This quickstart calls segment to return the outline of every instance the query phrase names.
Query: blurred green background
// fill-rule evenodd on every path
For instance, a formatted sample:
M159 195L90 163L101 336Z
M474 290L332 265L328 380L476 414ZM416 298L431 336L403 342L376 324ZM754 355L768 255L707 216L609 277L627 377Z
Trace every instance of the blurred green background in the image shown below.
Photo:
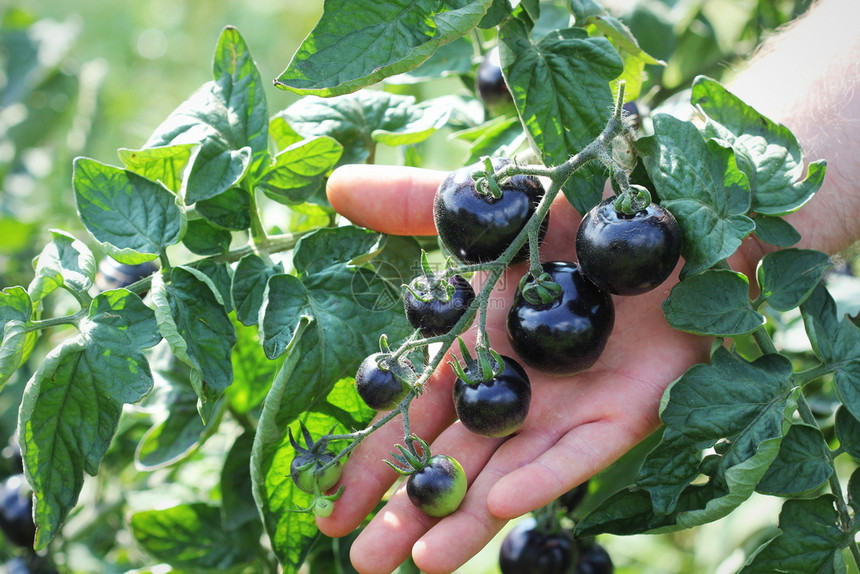
M4 0L0 6L0 287L28 284L33 277L32 259L46 242L48 228L61 228L83 238L87 236L76 216L70 182L73 157L84 156L117 165L116 148L139 148L168 114L211 76L211 54L223 26L235 25L247 40L264 80L278 76L322 12L323 0L150 0L146 2L91 0ZM694 72L718 77L734 58L746 56L764 34L806 6L804 1L736 0L631 0L617 3L646 49L669 64L651 85L651 97L665 98L687 83ZM603 539L621 573L665 574L736 571L744 559L741 549L764 536L772 536L781 500L755 496L737 512L717 523L674 535ZM0 398L0 449L12 433L23 380L12 381ZM501 535L460 571L464 574L495 573ZM299 97L268 85L266 93L271 114L290 105ZM616 467L618 477L629 477L642 448ZM451 79L433 85L430 91L466 90L464 83ZM844 298L853 304L858 304L855 281ZM119 571L124 568L90 569L88 564L80 572ZM636 28L654 33L640 35Z

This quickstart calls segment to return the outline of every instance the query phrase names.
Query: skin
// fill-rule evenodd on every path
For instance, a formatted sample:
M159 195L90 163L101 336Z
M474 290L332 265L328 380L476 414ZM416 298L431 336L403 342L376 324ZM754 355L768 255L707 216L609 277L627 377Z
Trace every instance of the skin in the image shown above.
M461 462L469 479L470 489L459 511L441 520L427 517L411 505L402 485L352 545L351 558L356 569L364 574L391 572L411 554L418 567L429 574L451 573L487 544L508 520L543 506L611 464L657 428L659 401L666 387L690 366L707 360L711 340L672 330L665 321L660 305L676 282L682 261L667 282L650 292L634 297L616 297L616 325L602 357L589 371L571 377L556 378L529 371L533 392L530 414L518 435L506 440L477 437L456 423L451 398L454 377L447 365L436 372L409 412L413 431L431 443L432 452L449 454ZM828 168L824 186L805 208L787 218L804 235L799 246L835 253L857 241L860 197L854 184L860 176L860 165L855 157L859 137L852 129L860 119L860 80L855 59L860 39L845 12L857 13L856 0L828 0L768 44L746 70L742 70L728 88L775 121L783 122L798 136L809 160L827 158ZM432 215L433 194L447 173L407 167L348 165L335 170L328 182L328 196L335 209L356 224L392 234L429 235L435 232ZM402 426L394 422L375 433L355 450L345 466L341 482L349 493L339 500L331 516L316 521L328 536L343 536L356 528L389 489L398 476L382 462L402 439ZM543 260L575 259L574 242L580 215L560 196L552 206L550 226L541 251ZM510 353L504 326L506 311L526 264L509 269L493 293L486 327L493 346L501 355ZM754 281L756 264L767 248L749 237L729 263ZM366 190L374 189L374 201L368 201Z

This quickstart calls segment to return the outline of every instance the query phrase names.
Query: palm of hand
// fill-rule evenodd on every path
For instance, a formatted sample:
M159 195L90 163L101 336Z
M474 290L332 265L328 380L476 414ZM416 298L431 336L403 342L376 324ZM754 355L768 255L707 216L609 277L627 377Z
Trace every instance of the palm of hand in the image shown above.
M614 297L617 321L603 355L591 369L572 377L553 377L529 370L532 387L532 405L523 429L508 439L490 439L473 435L456 421L451 396L454 377L449 368L442 368L432 377L424 394L413 402L409 413L413 431L430 443L432 452L452 455L462 463L470 482L469 493L458 511L442 520L428 518L410 504L403 487L397 490L353 544L351 559L360 572L391 572L411 553L418 566L426 572L451 572L477 552L500 530L506 521L546 504L609 465L658 427L658 404L667 386L693 364L707 359L709 340L670 329L660 307L676 277L653 291L634 297ZM382 461L402 439L402 426L390 423L367 439L353 453L344 470L342 482L347 490L332 516L318 521L323 533L339 537L353 530L381 499L397 477ZM513 356L505 330L506 315L517 284L528 266L521 264L507 271L492 293L486 327L492 347L500 353ZM553 204L550 229L541 251L543 260L574 260L573 244L580 216L562 199Z

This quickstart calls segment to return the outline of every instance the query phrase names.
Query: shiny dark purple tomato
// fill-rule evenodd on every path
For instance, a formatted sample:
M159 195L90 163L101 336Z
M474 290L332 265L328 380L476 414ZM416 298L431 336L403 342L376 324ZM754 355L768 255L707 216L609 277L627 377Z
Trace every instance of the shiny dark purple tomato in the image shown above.
M464 263L485 263L497 259L524 228L544 194L544 188L538 179L532 176L516 175L501 185L502 195L499 199L479 193L472 175L476 171L484 169L483 164L477 163L451 172L442 182L435 195L433 208L435 224L442 243L449 252ZM511 162L506 158L494 158L492 162L495 169L500 169ZM515 261L524 260L528 255L528 244L516 253ZM539 239L543 239L548 223L548 217L540 227Z
M423 302L407 289L404 294L404 306L407 319L413 328L420 329L422 336L429 337L446 334L451 331L456 324L465 313L475 298L474 289L466 279L459 274L443 279L454 288L453 293L447 301L434 298ZM429 297L430 293L419 293Z
M483 103L489 108L493 109L502 104L508 103L512 102L512 97L504 78L500 61L499 47L495 47L486 52L477 71L476 90Z
M536 521L532 518L527 518L518 523L504 538L501 545L499 557L499 564L502 574L573 574L577 557L577 547L570 538L561 533L553 534L542 532L538 529Z
M405 398L410 389L409 385L397 378L392 370L385 367L385 360L381 361L383 355L379 353L374 353L364 359L358 368L355 378L356 390L364 402L371 408L378 411L392 410Z
M564 512L569 513L577 509L587 495L589 486L589 481L585 481L559 497L558 501L560 506Z
M452 457L442 454L438 454L431 457L427 465L422 469L411 474L407 480L407 494L411 502L424 513L430 516L439 517L447 516L457 510L465 497L467 489L467 480L465 472L459 462Z
M503 356L504 370L498 375L489 380L471 384L458 377L455 382L453 394L455 409L462 424L470 431L481 436L494 437L504 437L516 432L522 425L528 413L531 399L531 386L527 373L514 358Z
M674 269L680 258L681 246L681 231L675 218L668 210L652 202L645 210L629 215L616 211L613 197L600 203L587 213L580 224L576 238L577 258L583 272L589 279L604 290L617 295L635 295L650 291L665 281Z
M16 474L7 478L0 487L0 529L7 540L21 547L32 548L35 540L35 525L33 517L33 505L32 494L23 474Z
M585 277L576 263L562 261L544 262L543 269L562 289L562 295L550 303L544 304L529 303L518 289L507 317L507 329L509 340L518 357L528 366L552 375L571 375L587 369L597 361L604 349L614 325L615 314L613 301L610 295L596 286Z
M105 257L100 263L95 280L95 284L98 289L102 291L112 289L127 287L141 279L150 275L159 269L157 262L151 261L133 265L120 263L109 257Z
M579 546L579 555L574 574L612 574L615 570L609 554L602 545L595 543Z

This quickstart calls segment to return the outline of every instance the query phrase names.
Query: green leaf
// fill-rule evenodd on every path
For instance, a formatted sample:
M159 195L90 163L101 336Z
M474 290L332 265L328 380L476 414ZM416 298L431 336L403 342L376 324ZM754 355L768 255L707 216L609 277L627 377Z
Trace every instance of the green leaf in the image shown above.
M233 348L232 357L234 380L225 393L232 412L242 414L248 414L254 410L260 405L267 394L275 375L283 364L283 359L271 360L266 357L259 338L258 329L236 325L237 343Z
M780 511L779 526L781 533L747 561L740 574L769 574L775 572L794 574L804 574L812 572L818 572L834 559L834 555L852 541L852 535L843 531L840 527L840 522L833 495L827 494L814 499L787 500Z
M780 355L765 355L750 363L719 346L710 364L695 365L670 386L663 400L661 417L666 426L662 441L647 457L635 484L650 491L655 513L666 514L673 512L684 489L703 472L727 492L708 503L709 507L698 512L690 511L684 519L687 526L701 518L701 523L721 517L748 498L776 455L783 435L783 418L794 388L791 361ZM725 447L708 468L700 468L701 453L722 441Z
M759 493L781 496L796 496L812 492L826 482L833 471L832 460L828 446L820 430L816 427L803 424L792 424L782 441L778 454L756 488Z
M609 41L604 38L592 38L581 27L552 31L535 44L532 40L526 23L519 19L511 19L500 28L500 57L505 76L524 126L546 165L559 165L581 150L601 132L610 116L613 100L609 82L622 72L622 62ZM603 168L586 166L567 185L564 192L576 209L583 213L600 199L604 178L584 184L579 177L594 177Z
M324 177L334 168L343 151L343 146L335 139L323 135L296 142L279 153L261 175L258 185L266 195L274 200L287 205L306 202L321 186Z
M153 312L133 293L121 289L99 294L92 302L88 316L80 323L80 335L67 339L49 354L27 384L19 412L19 426L21 449L28 481L34 487L34 516L37 527L36 549L44 548L55 535L75 504L83 484L83 472L94 475L116 431L123 404L138 402L153 386L148 362L140 350L154 346L160 340Z
M221 471L220 490L222 494L222 522L225 528L248 540L254 545L258 546L262 529L260 517L253 495L253 482L250 474L251 456L255 435L255 431L247 431L236 438L228 453Z
M148 429L140 439L134 453L136 467L141 471L150 472L170 466L190 455L208 437L217 430L220 416L213 416L205 424L197 410L197 396L188 385L174 385L167 394L163 408L164 418Z
M856 468L852 473L848 485L847 492L848 502L856 516L860 509L860 468Z
M204 219L196 219L188 221L186 233L182 241L186 248L194 254L205 256L218 255L228 251L232 240L232 234L228 231L214 226Z
M414 97L372 90L364 90L356 93L330 98L311 96L300 99L281 113L294 130L306 138L328 136L338 141L343 147L343 153L338 164L353 163L363 163L370 157L377 142L395 145L422 141L444 125L449 111L447 107L430 104L417 104Z
M87 158L79 158L74 161L73 184L79 216L90 233L116 261L128 264L137 264L157 258L168 246L178 243L185 231L186 219L179 198L163 185L140 176L133 172L106 165Z
M261 306L264 300L264 294L267 282L270 277L284 272L282 263L273 264L267 263L259 256L255 254L249 254L242 258L237 265L233 277L231 292L235 307L237 319L245 325L257 325Z
M26 290L19 286L4 288L0 293L0 321L3 325L2 340L0 344L0 392L8 380L22 364L35 344L38 334L34 332L27 332L25 326L29 323L32 316L33 304Z
M750 208L749 185L744 174L738 169L732 152L715 141L705 141L692 123L682 121L665 114L656 114L653 119L655 135L637 141L637 147L663 206L674 214L682 230L682 255L686 262L682 271L682 278L696 274L733 254L743 240L755 227L753 222L746 214Z
M235 330L214 284L203 273L187 267L173 267L166 277L156 273L153 279L151 294L159 329L175 355L191 368L191 384L201 403L201 408L211 409L213 401L232 383L231 350L236 341Z
M190 143L179 145L173 145L135 150L124 148L118 150L119 157L128 170L132 171L150 180L159 182L177 195L184 196L186 169L196 150L196 144Z
M250 195L245 189L233 187L212 198L200 201L195 204L196 211L213 225L230 230L246 230L251 226L250 207Z
M475 53L475 47L467 36L452 41L439 47L429 59L413 70L387 78L386 82L390 84L410 84L430 81L436 79L454 76L466 76L472 72Z
M703 335L730 336L750 333L765 324L765 318L754 310L749 299L749 282L743 274L729 270L711 269L685 279L673 287L669 297L663 302L663 311L672 328Z
M757 214L753 216L756 227L755 233L762 241L778 247L788 247L797 243L801 238L800 233L790 224L783 219L779 217Z
M807 298L819 283L825 271L833 266L828 255L818 251L789 248L768 254L761 261L757 270L758 281L762 291L761 295L773 309L784 312L795 308Z
M314 94L322 96L342 95L376 83L383 79L415 68L428 59L439 47L469 33L481 20L493 0L392 0L382 3L369 0L327 0L321 19L299 48L287 68L275 81L276 86L302 94ZM343 53L349 53L350 57L344 58Z
M835 431L841 447L852 457L860 459L860 422L844 405L840 405L836 412L835 421Z
M58 230L51 230L52 240L34 260L35 276L28 287L28 291L33 302L40 301L57 288L65 287L74 293L85 294L92 287L96 272L95 258L89 248L82 242L65 232Z
M801 306L801 312L806 330L814 351L825 367L833 372L833 381L838 397L855 418L860 419L860 328L847 317L837 320L835 303L823 284L819 284L812 293Z
M496 156L512 157L525 141L525 135L522 125L517 117L510 117L500 116L473 128L464 129L451 135L471 143L469 158L465 163L467 165L478 162L483 156L498 157Z
M130 522L131 531L137 543L149 554L159 560L178 568L187 568L197 570L227 570L240 564L248 563L252 558L243 547L237 545L233 536L221 527L221 512L218 507L200 503L177 505L169 508L137 512L131 515Z
M810 162L806 178L801 180L804 168L803 153L795 137L789 129L768 119L746 104L714 80L699 75L693 83L691 103L706 113L709 121L705 131L711 137L717 137L726 141L732 146L737 154L745 158L744 165L753 192L752 211L768 215L782 215L799 209L820 187L824 180L826 161Z

